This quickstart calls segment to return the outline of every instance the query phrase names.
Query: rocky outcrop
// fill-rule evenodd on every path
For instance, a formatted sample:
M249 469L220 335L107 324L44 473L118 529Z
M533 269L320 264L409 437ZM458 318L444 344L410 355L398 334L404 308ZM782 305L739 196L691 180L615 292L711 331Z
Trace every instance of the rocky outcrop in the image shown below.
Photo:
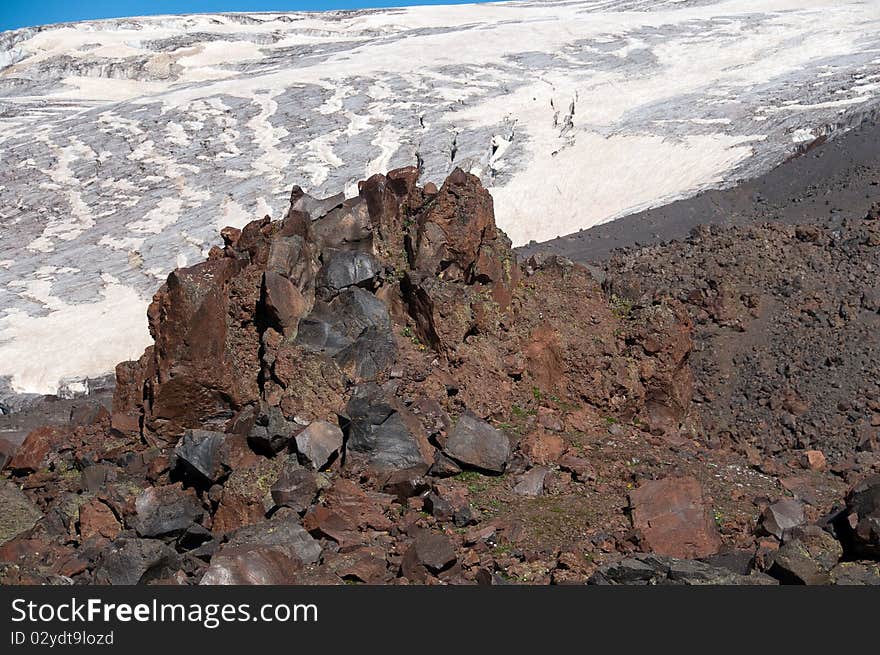
M572 489L595 484L600 476L582 439L599 429L624 426L640 439L688 440L696 426L690 413L690 321L676 302L659 301L628 308L606 294L587 269L559 257L533 257L521 267L505 234L495 227L492 198L475 177L458 169L439 187L418 185L419 171L411 166L362 181L357 198L314 198L295 187L284 220L261 219L221 233L225 246L213 248L206 261L173 272L155 295L147 315L154 342L138 361L119 364L112 415L97 413L76 425L33 431L8 466L42 516L12 535L0 556L17 557L16 580L50 581L60 574L86 582L285 583L406 580L421 583L495 580L488 567L532 566L525 559L505 563L490 553L499 534L518 540L522 531L513 523L485 523L493 504L479 510L472 497L493 488L504 489L509 504L584 498ZM707 527L697 536L673 525L674 537L687 541L684 557L712 553L718 537ZM648 547L677 554L648 525L642 526ZM584 565L566 559L557 575L586 577ZM534 567L519 577L549 581L549 571ZM38 561L18 556L36 546L49 554Z

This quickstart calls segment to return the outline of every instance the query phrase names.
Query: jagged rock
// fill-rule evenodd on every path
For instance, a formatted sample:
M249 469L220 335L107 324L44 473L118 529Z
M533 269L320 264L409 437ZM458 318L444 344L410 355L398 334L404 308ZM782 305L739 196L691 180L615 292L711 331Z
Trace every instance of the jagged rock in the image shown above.
M450 477L461 473L461 468L456 462L445 455L441 452L437 452L434 457L434 461L429 470L428 474L435 477Z
M411 427L415 427L413 421L408 421L385 400L383 391L373 383L357 386L347 406L347 412L349 419L347 449L349 453L359 453L365 455L373 468L379 471L399 469L407 469L428 464L421 448L419 440Z
M160 540L120 538L107 550L102 553L96 566L94 577L96 584L129 585L143 584L153 579L158 579L175 569L179 557L172 548Z
M200 520L203 514L202 506L194 494L178 485L168 485L161 487L149 487L139 494L135 501L136 513L132 523L141 537L160 537L180 534L192 524Z
M271 453L277 453L287 447L299 427L286 419L280 407L273 406L267 408L259 414L248 436L248 441L259 451Z
M568 454L566 454L559 459L558 463L561 469L569 472L573 475L575 480L582 482L591 481L596 479L596 471L589 461L583 458Z
M785 584L823 585L832 584L831 573L844 552L840 543L825 531L815 526L809 526L799 532L797 537L786 542L774 553L772 565L767 572Z
M362 251L342 250L334 252L325 252L324 264L317 276L316 285L316 292L322 300L329 301L343 290L353 286L366 286L373 281L380 270L380 265L378 261L371 253Z
M329 303L317 302L313 311L300 322L297 343L308 350L333 356L340 368L356 379L363 380L373 379L393 362L396 352L395 344L390 334L391 320L385 304L374 295L357 287L344 290Z
M334 554L328 558L327 565L336 575L345 580L353 580L368 584L378 584L387 583L391 577L387 567L387 562L381 549L366 547L358 547L348 552Z
M323 468L335 454L339 453L343 445L344 436L342 430L336 425L323 421L316 421L309 424L307 428L297 434L295 438L298 453L303 455L316 470Z
M394 497L381 494L368 494L352 481L342 478L335 479L332 486L323 493L322 500L324 504L312 507L303 518L303 526L311 533L320 536L324 536L337 542L341 548L363 543L365 538L361 530L366 529L384 531L391 529L392 523L384 514L383 507L389 506Z
M313 220L318 220L334 209L340 206L345 200L345 193L339 193L328 198L318 199L304 192L297 184L291 189L290 204L290 211L301 212L308 215Z
M373 380L394 362L396 354L396 345L392 336L388 330L371 326L364 330L355 341L338 352L334 358L341 370L357 381Z
M308 303L298 288L286 277L273 271L264 272L263 290L265 307L271 324L284 336L295 335L300 320L306 313L309 308Z
M273 519L241 528L231 535L227 544L220 552L223 553L226 548L257 545L282 549L287 556L292 559L297 559L304 564L311 564L318 560L322 551L320 544L304 529L296 515L291 512L283 515L279 512Z
M9 541L19 534L32 528L37 521L42 517L42 513L32 502L13 482L6 480L0 480L0 545Z
M831 570L830 575L832 584L839 585L851 585L880 586L880 564L874 562L863 561L859 562L841 562Z
M854 486L847 495L846 502L846 524L847 528L846 535L849 549L858 556L876 560L880 559L880 475L875 475L862 481Z
M465 413L460 416L446 442L444 449L445 454L461 464L475 468L496 473L502 473L511 455L510 441L507 436L484 421L469 413Z
M312 223L311 230L316 243L324 250L335 248L344 248L353 245L369 244L372 238L372 227L367 203L361 196L353 199L347 200Z
M228 333L226 316L230 308L226 288L238 271L239 265L230 258L206 261L171 273L165 285L156 295L148 311L155 348L148 349L145 376L152 392L145 395L150 401L146 407L148 431L159 444L172 444L184 429L206 427L212 417L229 414L233 402L253 395L245 387L250 384L249 376L233 362L226 348Z
M426 580L428 573L437 574L451 566L456 560L456 554L451 542L445 535L429 532L425 532L417 536L406 552L401 565L402 574L411 581L422 582Z
M713 519L705 503L701 486L694 477L680 477L646 482L629 494L633 526L641 532L645 546L655 553L671 557L684 558L706 557L717 552L721 544Z
M433 490L424 497L424 507L427 512L431 513L434 518L441 522L452 521L457 527L464 527L477 522L478 518L474 509L471 505L467 490L460 485L446 481L434 483Z
M493 201L491 196L482 186L476 177L456 168L448 177L425 211L417 217L417 228L413 248L413 263L415 269L442 276L444 280L489 284L496 302L505 307L510 301L510 290L516 283L519 269L512 257L509 240L495 228Z
M307 348L333 355L355 342L367 328L372 327L388 331L392 325L386 306L372 294L362 289L356 287L345 290L328 303L317 302L313 311L300 322L297 342Z
M216 482L225 476L228 472L229 468L226 461L228 457L228 450L226 444L227 435L223 433L203 430L187 430L182 438L175 448L175 456L185 469L194 473L205 481L211 483Z
M402 501L408 498L419 495L428 490L429 484L424 476L428 467L424 465L406 469L393 470L382 476L379 486L384 493L390 494L395 496Z
M98 535L113 540L118 536L122 528L111 508L106 504L97 499L92 499L79 507L79 522L81 539L86 540L93 536Z
M319 505L309 509L303 518L303 526L312 534L318 537L332 540L336 542L340 548L362 543L363 539L357 528L356 524L353 520L325 507Z
M19 473L34 472L46 466L48 457L63 441L65 436L63 431L55 427L45 426L31 431L17 449L8 466L13 471Z
M283 547L254 544L241 546L226 547L211 558L210 566L200 581L199 585L287 585L296 584L297 580L296 573L302 569L302 563L298 558L290 556Z
M747 575L738 574L722 567L718 567L696 560L671 558L653 555L637 555L602 567L589 578L587 584L594 585L774 585L779 583L769 576L759 573Z
M513 490L516 494L525 496L534 497L543 495L545 480L549 472L548 468L542 466L538 466L529 470L521 476L519 482L515 485Z
M306 468L295 467L297 468L286 468L276 482L272 485L271 492L272 498L276 505L288 507L297 512L302 512L312 505L318 492L318 488L314 473Z
M791 530L804 524L805 520L803 503L795 499L785 498L767 507L761 518L761 526L766 533L781 540Z

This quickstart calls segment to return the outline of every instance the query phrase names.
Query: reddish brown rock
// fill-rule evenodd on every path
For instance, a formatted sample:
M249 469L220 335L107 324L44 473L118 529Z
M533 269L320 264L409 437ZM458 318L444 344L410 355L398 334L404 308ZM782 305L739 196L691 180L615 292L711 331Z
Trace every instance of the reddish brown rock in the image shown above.
M259 522L265 517L265 510L263 506L233 492L224 492L213 518L212 533L219 535L233 531L243 526Z
M287 585L296 584L297 579L295 574L302 569L302 564L297 558L291 557L282 547L263 545L248 545L226 548L212 558L210 566L200 581L200 585Z
M451 566L456 560L456 553L448 537L437 533L425 532L418 536L406 551L401 566L401 572L409 580L415 582L425 582L429 575L435 575Z
M565 452L566 446L564 440L560 436L544 432L533 432L526 436L523 440L520 446L521 450L530 460L533 464L544 465L554 464L558 462Z
M815 471L821 471L825 469L827 462L824 453L818 450L808 450L803 453L801 460L801 464L804 468Z
M640 531L646 548L650 551L662 555L681 558L696 558L708 556L717 552L721 544L711 513L705 502L700 484L694 477L681 477L646 482L630 494L630 503L634 528Z
M561 457L558 462L561 469L570 472L578 482L592 481L596 479L596 471L589 461L583 458L570 454L566 454Z
M307 312L309 308L308 302L297 287L286 277L274 271L266 271L264 275L263 289L265 306L270 320L280 333L286 336L295 334L299 321Z
M80 534L82 539L86 540L97 535L112 540L118 536L122 528L112 510L104 503L97 499L93 499L80 506L79 513Z
M11 470L20 473L33 472L45 467L50 453L54 452L58 446L62 444L66 436L64 431L50 426L44 426L31 431L17 450L8 465Z

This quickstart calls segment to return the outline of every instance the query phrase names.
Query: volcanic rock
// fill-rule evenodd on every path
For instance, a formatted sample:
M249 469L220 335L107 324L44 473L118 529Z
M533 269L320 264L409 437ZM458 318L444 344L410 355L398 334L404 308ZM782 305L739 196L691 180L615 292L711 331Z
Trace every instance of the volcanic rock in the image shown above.
M371 253L362 251L341 250L325 254L324 263L318 275L316 282L316 292L322 300L329 301L341 291L352 286L365 286L372 282L381 269L378 261Z
M306 468L295 467L297 468L285 468L278 480L271 487L272 498L276 505L288 507L297 512L301 512L307 509L314 502L318 489L314 473Z
M738 574L722 567L716 567L701 561L640 554L603 567L591 576L587 583L591 585L725 585L774 585L779 583L769 576L759 573L747 575Z
M308 303L300 291L288 278L281 274L273 271L265 271L264 276L263 289L264 303L270 323L283 335L287 336L291 335L295 336L300 319L304 316L309 308Z
M296 584L297 580L296 573L302 569L302 563L297 557L290 557L282 547L253 544L244 546L226 547L212 557L210 565L199 583L201 585L285 585Z
M65 436L63 432L57 428L47 426L38 428L30 432L16 451L8 465L12 471L21 473L34 472L46 466L48 457L63 441Z
M869 559L880 560L880 475L875 475L864 480L853 487L848 494L846 500L846 537L849 549L858 555Z
M332 457L342 450L344 436L342 430L336 425L323 421L314 421L306 429L298 433L295 438L297 449L316 470L320 470L329 462Z
M398 411L387 402L384 392L372 382L356 387L347 406L347 412L349 419L347 449L350 454L362 454L366 456L371 467L379 471L412 468L429 464L422 450L422 443L415 432L418 428L415 421L405 419L405 414Z
M401 565L401 570L404 576L411 581L418 582L424 582L429 574L437 574L452 565L456 560L456 554L452 544L446 536L430 532L425 532L417 536L406 552Z
M121 531L122 527L110 507L106 504L97 499L92 499L79 507L79 522L81 539L86 540L96 535L112 540L116 538Z
M279 452L286 447L299 427L286 419L283 412L279 407L272 406L263 409L257 417L254 425L250 431L248 437L249 442L258 450L262 452L273 453Z
M694 558L705 557L718 551L721 544L713 519L705 502L699 481L691 477L680 477L647 482L629 494L633 527L641 532L645 546L653 552L665 556L681 558Z
M841 544L829 534L816 526L807 526L797 537L785 542L773 556L773 563L767 572L785 584L824 585L831 584L832 579L830 574L843 554Z
M446 442L444 449L445 454L461 464L471 467L495 473L502 473L511 455L510 442L507 436L484 421L469 413L464 413L458 419Z
M424 508L438 521L442 522L451 521L458 527L464 527L477 522L478 516L471 504L467 489L459 484L447 481L439 481L434 484L433 490L424 496Z
M228 473L228 452L226 446L227 435L223 433L203 430L187 430L175 448L175 455L177 459L187 470L191 471L208 483L216 482Z
M264 546L282 549L287 556L292 559L297 559L304 564L310 564L315 562L319 559L322 550L320 544L311 537L301 524L295 514L291 513L278 514L270 520L241 528L231 535L227 544L219 553L223 553L227 547L249 546L253 545Z
M8 480L0 480L0 545L9 541L19 534L33 527L36 523L43 515L27 496L12 482Z
M789 531L804 524L805 520L803 503L793 499L785 498L767 507L761 517L761 526L766 533L782 540Z
M529 470L521 476L519 482L515 485L513 490L516 494L525 496L534 497L543 495L544 491L545 480L550 471L547 467L539 466Z
M193 493L184 489L179 485L168 485L161 487L149 487L139 494L135 501L136 514L133 520L134 527L142 537L160 537L180 534L193 523L201 519L203 512L201 504Z
M178 558L173 548L156 539L140 539L120 538L107 550L102 553L95 568L94 578L97 584L124 585L144 584L152 579L159 579L175 568Z

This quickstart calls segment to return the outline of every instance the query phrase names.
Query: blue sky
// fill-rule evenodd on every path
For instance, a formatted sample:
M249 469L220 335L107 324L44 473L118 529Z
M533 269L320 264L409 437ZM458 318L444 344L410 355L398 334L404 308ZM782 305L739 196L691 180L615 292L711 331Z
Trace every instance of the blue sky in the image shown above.
M0 0L0 32L21 27L91 19L145 15L245 11L316 11L320 10L404 6L420 4L464 4L473 0L267 0Z

